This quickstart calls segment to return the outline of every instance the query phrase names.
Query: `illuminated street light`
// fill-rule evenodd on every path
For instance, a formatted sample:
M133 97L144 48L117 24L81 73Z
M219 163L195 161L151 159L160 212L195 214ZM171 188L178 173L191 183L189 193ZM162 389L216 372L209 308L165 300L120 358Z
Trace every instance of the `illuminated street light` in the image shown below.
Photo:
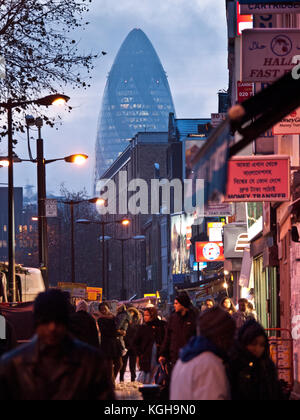
M14 198L14 174L13 170L14 156L13 127L13 108L24 107L34 104L44 106L49 106L57 102L58 100L60 104L63 99L65 103L70 99L68 96L60 94L54 94L34 100L20 101L10 99L6 102L1 102L0 107L6 109L7 113L8 153L8 159L9 163L8 168L8 261L8 281L10 296L10 301L16 302L17 298L17 293L15 269L15 231Z
M65 162L69 163L73 163L79 165L83 165L86 161L88 158L88 156L83 154L76 154L64 158Z

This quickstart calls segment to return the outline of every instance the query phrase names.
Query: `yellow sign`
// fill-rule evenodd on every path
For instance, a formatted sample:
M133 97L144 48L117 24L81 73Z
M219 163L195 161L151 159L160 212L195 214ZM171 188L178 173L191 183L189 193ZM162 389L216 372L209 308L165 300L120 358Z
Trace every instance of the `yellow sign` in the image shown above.
M154 297L158 297L157 296L156 294L144 294L144 298Z
M102 288L88 287L87 288L87 292L88 300L91 301L95 301L102 302L102 298L103 290Z
M69 292L72 298L82 299L86 299L86 284L63 282L65 283L58 283L58 288L66 292Z

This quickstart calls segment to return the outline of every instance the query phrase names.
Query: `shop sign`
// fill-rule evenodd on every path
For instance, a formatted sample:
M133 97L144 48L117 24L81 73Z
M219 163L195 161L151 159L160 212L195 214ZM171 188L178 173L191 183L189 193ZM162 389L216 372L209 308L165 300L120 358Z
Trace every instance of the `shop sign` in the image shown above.
M222 242L196 242L196 261L199 262L210 262L223 261L225 260L224 255L224 246Z
M237 81L237 93L238 99L237 97L238 103L241 103L253 96L254 96L254 85L253 83Z
M86 299L86 293L87 285L85 284L75 283L61 282L63 283L58 283L58 288L66 292L69 292L72 298L85 299Z
M300 44L300 30L296 29L252 29L243 31L242 76L243 82L273 82L292 70L296 66L292 59L299 54Z
M226 259L240 258L241 259L243 255L243 250L249 243L247 231L247 224L236 224L232 223L228 224L224 227L224 254Z
M250 1L246 4L241 4L245 2L240 1L241 5L240 6L240 13L248 15L251 14L285 14L300 13L300 2L297 2L284 4L284 0L280 2L270 1L265 2L260 0L258 2Z
M205 217L230 217L234 215L234 206L230 203L223 203L217 204L209 204L205 206L205 208L204 213Z
M102 288L88 287L87 286L86 293L87 291L88 300L91 301L95 301L102 302L102 296L103 290Z
M290 200L290 157L278 155L273 156L235 157L228 162L228 174L226 200L228 202L282 202Z
M285 117L282 121L273 127L273 134L276 135L299 135L300 133L300 108L298 108L298 109L294 111L289 115Z
M226 118L227 114L225 113L214 113L212 114L211 115L211 124L213 128L215 128L219 126Z

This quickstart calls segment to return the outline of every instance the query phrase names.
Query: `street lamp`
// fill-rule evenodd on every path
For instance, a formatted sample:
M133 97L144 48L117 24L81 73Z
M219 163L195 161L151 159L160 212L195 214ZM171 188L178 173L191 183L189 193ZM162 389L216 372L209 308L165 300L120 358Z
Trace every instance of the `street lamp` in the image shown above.
M145 236L141 235L140 235L129 238L113 238L116 240L121 242L122 252L121 251L122 257L122 284L120 293L120 297L121 301L125 301L127 297L127 291L125 287L125 273L124 254L124 246L125 242L132 240L145 240Z
M76 282L75 269L75 240L74 217L74 205L78 205L86 202L89 203L94 204L98 204L103 201L98 198L91 198L93 199L61 201L63 204L68 205L70 206L71 228L71 282L74 283ZM80 159L76 160L76 156L80 156L85 158L86 160L87 156L85 155L72 155L67 158L66 162L75 163L81 161Z
M125 227L129 226L131 222L129 219L126 218L121 220L110 222L112 221L91 221L87 219L81 219L76 221L76 223L81 224L88 225L93 224L97 224L102 226L102 234L101 238L102 244L102 274L103 278L102 283L103 291L103 295L107 292L108 288L108 284L105 284L105 226L111 224L120 224ZM104 203L104 199L100 199L99 198L100 202Z
M8 257L9 261L8 274L8 280L10 293L12 302L16 302L17 298L15 270L15 226L14 203L14 180L13 165L14 161L13 142L13 109L17 107L23 107L34 104L36 105L49 106L58 101L66 103L70 98L67 96L60 94L53 94L40 99L25 101L14 101L10 99L5 103L4 102L0 103L0 107L7 109L8 133L8 159L9 163L8 168Z
M43 125L43 121L42 118L35 118L31 116L26 116L27 130L31 126L35 126L38 128L37 151L37 156L35 160L31 156L30 162L37 163L38 196L38 213L39 219L38 223L39 239L39 260L40 266L43 271L43 275L47 289L48 287L48 275L47 271L48 265L48 249L47 226L46 210L45 206L46 198L46 173L45 168L47 164L59 161L64 161L67 163L72 163L82 165L88 158L88 156L83 154L74 154L66 157L47 160L44 157L44 147L43 140L41 136L41 129ZM50 96L51 100L53 100L56 105L62 104L64 100L64 97L56 97Z

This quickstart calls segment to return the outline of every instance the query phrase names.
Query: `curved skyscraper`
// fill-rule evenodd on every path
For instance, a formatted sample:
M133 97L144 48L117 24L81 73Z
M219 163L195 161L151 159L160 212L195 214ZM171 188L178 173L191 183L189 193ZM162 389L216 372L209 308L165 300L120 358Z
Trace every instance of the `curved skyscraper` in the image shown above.
M96 156L95 183L125 149L132 137L139 132L168 131L168 117L170 112L175 112L171 93L166 75L159 58L150 41L141 29L133 29L126 38L119 51L109 74L103 98L96 143Z

